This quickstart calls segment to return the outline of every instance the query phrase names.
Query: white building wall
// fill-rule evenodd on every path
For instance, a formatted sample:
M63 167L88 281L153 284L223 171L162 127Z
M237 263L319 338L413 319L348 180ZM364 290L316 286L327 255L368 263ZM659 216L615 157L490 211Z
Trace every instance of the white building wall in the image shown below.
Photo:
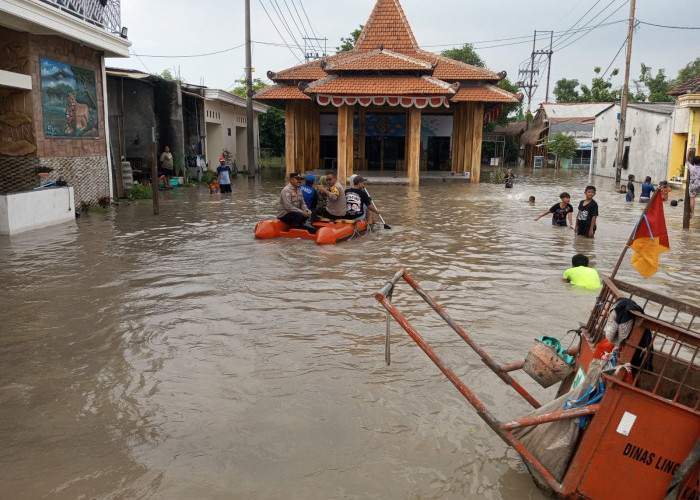
M622 180L627 179L629 174L634 174L637 182L641 182L647 176L651 176L654 184L667 179L667 173L670 151L669 147L672 130L672 116L629 106L627 111L626 136L625 146L629 146L628 168L622 170ZM599 176L614 178L616 173L616 161L617 157L619 124L618 117L620 110L619 105L615 105L596 116L594 141L594 147L597 147L597 160L594 165L592 173Z
M74 193L72 187L64 187L60 188L48 188L19 193L0 195L0 234L11 235L26 231L45 227L75 220L75 212Z

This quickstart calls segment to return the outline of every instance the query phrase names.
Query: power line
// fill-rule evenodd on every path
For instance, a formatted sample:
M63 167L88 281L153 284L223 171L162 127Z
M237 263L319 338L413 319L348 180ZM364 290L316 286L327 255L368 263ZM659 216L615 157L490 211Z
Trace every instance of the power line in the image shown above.
M292 48L291 48L282 35L274 22L269 14L262 1L263 0L259 0L259 2L266 14L268 18L285 45L299 62L301 62L301 61Z
M584 29L599 16L615 3L618 0L611 0L607 5L581 27L582 31ZM587 35L590 31L584 33L570 44L562 45L573 37L573 33L572 35L560 40L555 44L555 48L563 48L580 39ZM627 4L630 0L625 0L619 7L604 18L601 22L591 28L596 28L607 21L610 17Z
M131 53L133 53L141 63L144 67L146 69L147 73L152 74L150 70L145 64L137 53L132 49L131 48Z
M696 30L700 29L700 27L691 27L673 26L663 25L645 22L641 21L636 21L639 23L637 24L642 24L657 27L672 29Z
M629 36L626 36L626 37L622 44L615 55L606 69L602 74L601 77L604 78L608 71L611 67L616 59L619 55L621 51L625 46L629 40Z
M291 29L284 16L277 0L269 0L270 5L289 35L296 46L299 47L301 46L299 42L293 34Z
M582 35L571 42L563 46L559 47L558 46L558 50L562 50L567 47L575 43L582 38L588 34L594 29L598 28L605 20L602 21L602 22L595 26L585 33L582 34ZM628 3L629 3L629 0L627 0L622 4L614 11L608 16L608 18L610 17L623 7Z
M220 54L234 50L244 46L244 43L239 45L229 48L218 51L206 53L199 54L179 55L152 55L142 54L141 57L160 58L183 58L202 57Z

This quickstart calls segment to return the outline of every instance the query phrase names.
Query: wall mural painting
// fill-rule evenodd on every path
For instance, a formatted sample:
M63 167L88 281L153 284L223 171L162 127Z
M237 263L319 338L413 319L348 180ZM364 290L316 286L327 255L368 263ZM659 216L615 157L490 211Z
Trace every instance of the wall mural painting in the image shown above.
M95 71L44 58L41 58L42 105L44 124L44 133L47 138L94 138L99 137L99 128Z

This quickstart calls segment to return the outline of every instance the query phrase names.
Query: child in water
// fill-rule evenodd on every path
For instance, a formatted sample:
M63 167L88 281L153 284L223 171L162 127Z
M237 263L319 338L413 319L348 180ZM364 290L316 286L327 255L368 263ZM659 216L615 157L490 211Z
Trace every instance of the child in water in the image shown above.
M601 285L600 278L596 270L588 266L589 260L584 254L577 254L572 257L572 267L567 269L562 276L562 280L570 283L573 285L592 290L600 289Z
M651 177L647 176L642 184L641 188L641 192L640 196L639 201L644 203L650 201L651 193L655 191L653 184L651 184Z
M663 202L664 201L668 200L669 194L671 192L671 188L668 185L668 181L664 180L659 183L659 191L662 197Z

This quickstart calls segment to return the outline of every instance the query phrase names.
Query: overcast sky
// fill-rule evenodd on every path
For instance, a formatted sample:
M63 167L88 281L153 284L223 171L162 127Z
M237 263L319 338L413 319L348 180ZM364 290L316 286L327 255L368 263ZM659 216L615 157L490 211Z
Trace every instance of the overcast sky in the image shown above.
M486 0L400 0L418 44L426 50L437 52L466 43L473 43L477 52L493 71L505 70L513 83L519 79L519 69L529 69L534 30L554 31L554 51L551 68L550 101L555 100L551 90L559 78L573 78L590 85L594 66L620 68L620 75L612 80L618 86L622 85L626 48L621 48L627 36L630 0ZM128 38L132 43L130 59L108 59L107 65L157 73L168 69L190 83L229 90L244 75L245 61L244 0L121 0L122 24L128 28ZM368 19L376 0L251 0L254 78L266 79L267 70L279 71L303 62L303 38L326 38L328 54L333 54L341 39ZM656 70L664 67L667 76L674 78L680 68L700 55L700 29L672 29L639 24L633 36L631 78L638 77L641 61ZM682 27L699 27L697 0L637 0L635 18L643 23ZM533 108L545 99L546 75L546 56L540 66L540 84L533 99ZM537 50L549 50L549 33L538 33ZM321 52L322 42L312 52Z

